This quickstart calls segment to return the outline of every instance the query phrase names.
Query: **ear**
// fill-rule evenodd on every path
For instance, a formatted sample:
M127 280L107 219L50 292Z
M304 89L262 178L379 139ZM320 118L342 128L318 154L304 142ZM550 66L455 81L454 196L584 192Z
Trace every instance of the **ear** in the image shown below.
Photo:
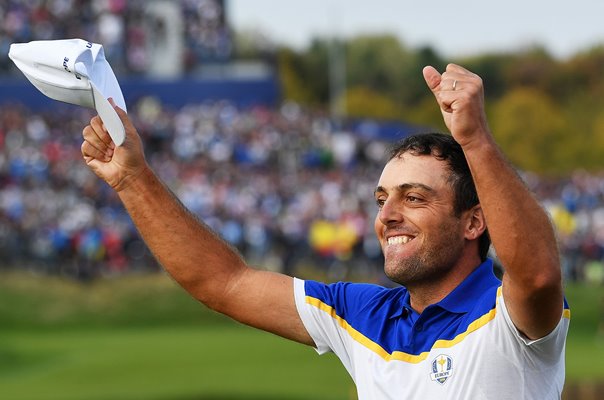
M466 223L464 231L464 235L465 239L470 240L474 240L480 237L487 228L482 208L478 203L477 205L468 210L464 213L466 216Z

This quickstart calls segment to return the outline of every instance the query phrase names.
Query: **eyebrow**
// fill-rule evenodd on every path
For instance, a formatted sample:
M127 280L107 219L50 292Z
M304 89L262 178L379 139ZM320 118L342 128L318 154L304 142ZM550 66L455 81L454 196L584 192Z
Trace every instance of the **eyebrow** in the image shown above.
M404 184L397 185L396 190L401 191L407 191L413 189L421 189L427 192L431 193L435 193L437 191L431 187L421 183L404 183ZM377 186L375 190L374 191L374 195L378 193L385 193L388 191L382 186Z

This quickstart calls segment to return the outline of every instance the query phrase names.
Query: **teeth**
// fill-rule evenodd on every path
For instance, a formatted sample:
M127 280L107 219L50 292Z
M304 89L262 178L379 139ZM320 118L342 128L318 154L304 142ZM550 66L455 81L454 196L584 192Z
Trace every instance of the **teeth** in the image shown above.
M392 237L388 239L388 243L389 245L398 244L406 244L411 240L413 239L408 236L395 236L397 237Z

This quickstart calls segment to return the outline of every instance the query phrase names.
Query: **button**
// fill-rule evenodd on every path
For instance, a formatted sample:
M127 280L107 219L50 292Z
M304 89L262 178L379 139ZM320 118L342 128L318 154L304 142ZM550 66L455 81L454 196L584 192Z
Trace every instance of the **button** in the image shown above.
M419 324L417 325L416 325L414 329L418 332L421 332L423 329L423 325Z

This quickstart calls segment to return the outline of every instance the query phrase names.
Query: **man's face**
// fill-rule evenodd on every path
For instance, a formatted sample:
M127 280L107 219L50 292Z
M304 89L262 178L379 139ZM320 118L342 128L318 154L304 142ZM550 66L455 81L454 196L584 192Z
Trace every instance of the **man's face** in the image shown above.
M437 282L445 277L461 259L464 246L464 229L462 220L454 215L454 192L447 179L450 173L445 162L430 156L416 156L406 153L389 161L383 171L375 192L375 198L379 208L375 221L375 230L385 257L385 273L393 281L406 286L425 283Z

